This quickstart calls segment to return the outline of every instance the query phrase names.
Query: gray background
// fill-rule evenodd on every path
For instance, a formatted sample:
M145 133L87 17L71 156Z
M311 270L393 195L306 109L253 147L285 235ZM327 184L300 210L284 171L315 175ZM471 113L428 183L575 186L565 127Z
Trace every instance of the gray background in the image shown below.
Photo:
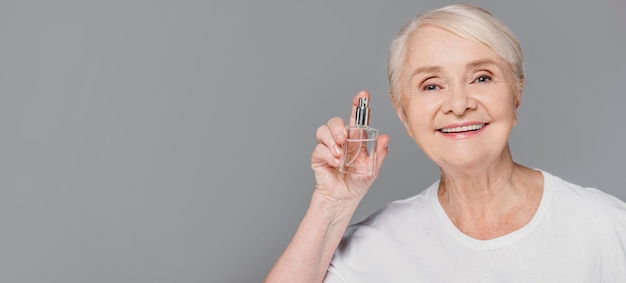
M401 25L418 12L444 5L447 1L223 1L77 1L0 1L0 282L260 282L293 233L308 204L314 181L308 160L315 143L315 129L332 116L348 117L352 95L364 88L373 94L372 126L391 136L390 154L378 180L353 219L359 221L389 201L414 195L437 179L438 170L407 137L386 97L386 59L389 43ZM473 1L494 13L517 34L525 52L527 83L517 125L510 140L516 160L531 167L541 168L578 184L600 188L626 200L623 177L626 159L624 121L626 65L626 1Z

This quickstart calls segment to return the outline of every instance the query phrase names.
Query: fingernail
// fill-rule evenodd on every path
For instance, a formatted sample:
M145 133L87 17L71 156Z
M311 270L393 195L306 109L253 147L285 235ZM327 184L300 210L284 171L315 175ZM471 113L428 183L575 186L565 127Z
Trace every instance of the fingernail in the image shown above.
M341 150L338 145L334 145L333 151L334 149L335 153L339 155L340 153L341 155Z
M347 137L347 134L344 130L344 132L342 132L338 135L338 139L342 140L345 139L346 135Z

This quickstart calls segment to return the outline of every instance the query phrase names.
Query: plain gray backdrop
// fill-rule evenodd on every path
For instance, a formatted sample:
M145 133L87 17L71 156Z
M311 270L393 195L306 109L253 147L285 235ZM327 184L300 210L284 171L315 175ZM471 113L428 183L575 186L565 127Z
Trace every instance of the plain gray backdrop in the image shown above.
M415 14L453 2L445 1L191 1L110 0L106 1L0 1L0 282L260 282L290 239L306 209L314 185L309 163L317 127L333 116L348 117L352 96L363 88L372 93L372 126L391 136L389 156L377 180L352 221L359 221L389 201L417 194L438 178L438 170L406 135L387 98L386 61L389 44L401 25ZM624 184L626 153L625 113L626 99L626 1L472 1L495 14L517 34L525 53L526 86L517 125L510 139L515 161L547 171L580 185L593 186L626 200Z

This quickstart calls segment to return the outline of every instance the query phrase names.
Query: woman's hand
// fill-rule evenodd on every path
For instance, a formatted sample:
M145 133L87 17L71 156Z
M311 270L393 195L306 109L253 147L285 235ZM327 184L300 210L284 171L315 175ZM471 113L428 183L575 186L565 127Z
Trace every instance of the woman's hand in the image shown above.
M340 161L343 149L342 146L347 139L346 126L343 119L336 117L330 119L327 124L318 128L316 136L318 143L312 154L311 163L312 169L314 170L316 183L314 197L317 195L330 204L339 204L345 201L354 200L359 201L366 193L378 174L381 166L387 154L387 147L389 140L388 135L382 135L378 137L376 152L377 158L374 175L370 176L366 175L346 174L339 172ZM369 99L369 94L365 91L360 91L353 99L352 115L350 119L353 119L356 107L360 98L364 97Z
M360 201L374 181L387 154L387 145L390 138L386 135L381 135L378 139L376 151L377 159L374 175L370 176L366 175L343 174L339 172L339 162L342 152L342 146L346 139L346 128L342 118L331 118L327 124L320 127L317 132L318 144L312 154L311 164L315 174L316 185L310 205L293 238L268 275L265 282L294 282L294 277L299 282L321 282L326 273L333 254L339 243ZM369 93L362 91L353 98L353 118L359 98L365 97L369 99Z

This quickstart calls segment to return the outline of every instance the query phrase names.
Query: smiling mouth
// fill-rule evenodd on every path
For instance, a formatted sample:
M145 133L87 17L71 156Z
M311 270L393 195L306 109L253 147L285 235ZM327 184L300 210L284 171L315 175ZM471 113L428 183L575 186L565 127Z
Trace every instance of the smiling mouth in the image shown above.
M462 126L451 128L444 128L437 130L443 133L457 133L475 131L482 129L482 128L487 124L483 123L482 124L478 124L472 125Z

